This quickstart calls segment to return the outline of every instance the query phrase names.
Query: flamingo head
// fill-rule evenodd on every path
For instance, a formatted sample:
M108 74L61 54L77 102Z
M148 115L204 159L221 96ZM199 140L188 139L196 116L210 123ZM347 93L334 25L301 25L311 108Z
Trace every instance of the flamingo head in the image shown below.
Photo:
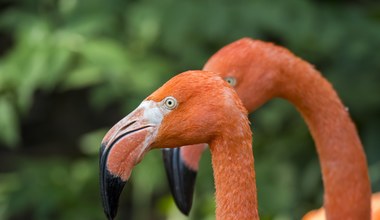
M247 110L251 112L255 110L271 98L279 95L275 92L279 90L278 83L282 79L281 75L285 74L286 62L291 60L289 54L293 57L289 51L284 48L276 46L274 44L248 38L243 38L225 46L217 52L208 60L203 69L209 71L217 72L220 76L226 80L230 85L234 87Z
M129 178L133 167L141 161L145 153L154 148L167 147L171 148L184 145L203 143L210 143L214 137L220 135L220 131L226 127L226 119L231 117L231 112L246 115L246 111L235 92L224 80L212 72L202 71L188 71L174 77L142 102L136 109L111 128L102 141L100 153L100 182L103 207L108 218L112 219L116 216L119 197L126 182Z

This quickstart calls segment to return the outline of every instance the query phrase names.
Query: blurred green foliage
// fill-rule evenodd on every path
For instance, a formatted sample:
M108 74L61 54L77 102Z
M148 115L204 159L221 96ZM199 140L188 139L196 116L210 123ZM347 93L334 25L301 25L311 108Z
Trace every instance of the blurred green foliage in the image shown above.
M207 58L224 45L245 36L274 42L288 48L296 54L314 64L332 83L349 109L361 136L367 154L374 191L380 191L380 100L378 95L380 91L380 4L375 1L305 1L301 0L273 1L256 0L252 1L192 1L72 0L28 0L12 1L1 0L0 5L0 200L0 219L104 219L99 196L97 154L100 141L107 129L136 106L142 99L175 74L190 69L201 69ZM263 219L299 219L306 211L321 206L323 192L318 162L310 135L305 124L294 108L286 101L276 100L269 103L252 115L260 214ZM118 219L187 219L178 212L169 193L159 151L149 153L133 172L131 182L123 194ZM214 219L213 183L210 156L207 152L203 157L197 183L193 210L189 219Z

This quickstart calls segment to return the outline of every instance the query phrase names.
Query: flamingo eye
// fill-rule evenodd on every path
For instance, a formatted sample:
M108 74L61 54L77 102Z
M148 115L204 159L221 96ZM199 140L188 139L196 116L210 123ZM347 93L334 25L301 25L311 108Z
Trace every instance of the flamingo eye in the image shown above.
M227 77L223 79L225 80L225 81L233 87L236 85L236 78L232 77Z
M163 102L166 109L167 108L168 110L172 110L176 108L178 104L176 99L174 97L170 96L168 97L166 97Z

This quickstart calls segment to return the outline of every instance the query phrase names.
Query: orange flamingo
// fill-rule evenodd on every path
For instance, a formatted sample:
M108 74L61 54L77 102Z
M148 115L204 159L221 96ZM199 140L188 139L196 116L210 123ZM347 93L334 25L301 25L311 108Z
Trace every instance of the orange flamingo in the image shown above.
M129 179L133 167L140 162L147 151L160 146L173 147L192 144L208 143L211 151L216 191L216 219L258 219L254 164L252 148L252 139L246 110L234 89L221 78L214 73L205 71L190 71L178 75L170 80L147 98L132 112L112 127L103 139L100 154L100 183L104 209L108 219L113 219L116 215L119 196L125 183Z
M246 108L251 112L255 110L264 103L275 97L281 97L294 104L305 120L310 130L315 142L320 161L325 192L324 205L328 219L370 219L370 185L365 154L356 129L350 118L347 110L329 82L316 70L308 63L297 57L284 48L266 42L244 38L224 47L210 58L204 67L204 70L213 71L219 74L234 87ZM177 205L185 215L190 211L194 184L199 160L206 145L202 144L195 146L187 146L176 149L167 149L163 151L165 164L172 192Z
M372 211L371 218L373 220L380 220L380 194L379 192L372 195L371 206ZM303 217L303 220L324 220L326 219L325 214L325 210L322 208L319 209L310 211Z

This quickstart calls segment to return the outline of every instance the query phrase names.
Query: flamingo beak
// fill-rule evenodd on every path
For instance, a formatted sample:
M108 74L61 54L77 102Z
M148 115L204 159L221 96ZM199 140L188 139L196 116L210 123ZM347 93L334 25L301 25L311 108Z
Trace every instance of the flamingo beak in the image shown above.
M177 206L182 213L187 216L191 210L193 197L194 188L197 172L187 166L181 158L180 152L182 148L164 148L162 149L164 164L165 168L171 192L173 196L175 202Z
M164 114L162 113L161 109L157 103L152 101L143 101L139 107L112 127L110 131L107 133L102 142L100 152L100 187L103 207L105 213L109 220L114 219L117 213L119 198L124 186L129 178L134 166L141 161L144 155L151 147L152 143L153 143Z

